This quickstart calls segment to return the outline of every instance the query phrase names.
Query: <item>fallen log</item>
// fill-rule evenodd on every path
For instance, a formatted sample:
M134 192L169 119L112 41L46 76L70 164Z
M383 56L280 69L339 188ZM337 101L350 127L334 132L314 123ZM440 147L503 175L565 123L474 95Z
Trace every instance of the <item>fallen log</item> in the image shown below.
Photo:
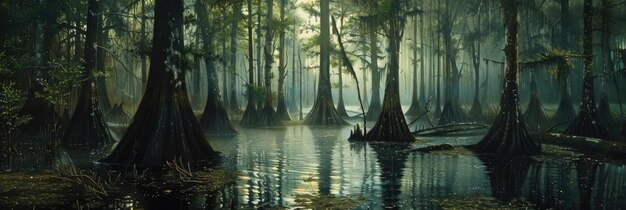
M607 156L613 159L626 159L626 143L622 142L592 138L578 136L574 136L554 133L547 133L543 134L537 134L532 137L541 143L551 144L568 147L575 149L583 153Z
M471 123L461 123L459 124L449 124L430 128L413 131L412 134L416 136L435 136L458 132L474 130L485 129L489 127L486 125Z

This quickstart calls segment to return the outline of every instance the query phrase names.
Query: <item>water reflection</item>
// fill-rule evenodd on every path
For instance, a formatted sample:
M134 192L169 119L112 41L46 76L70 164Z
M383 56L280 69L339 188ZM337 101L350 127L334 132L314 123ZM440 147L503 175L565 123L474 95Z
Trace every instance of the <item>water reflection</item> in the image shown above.
M591 205L591 199L594 183L596 172L598 165L597 161L589 158L582 158L576 162L576 168L580 201L580 209L590 209Z
M359 209L397 208L402 209L440 209L450 200L495 199L502 203L518 200L528 201L536 209L619 209L626 206L626 168L621 164L583 158L573 159L544 158L540 160L518 159L509 160L465 155L410 152L410 148L418 146L422 143L404 144L378 144L350 143L346 141L350 127L338 128L292 126L281 129L260 129L240 128L238 136L231 138L209 138L211 145L223 155L222 167L239 173L237 182L217 192L188 195L183 199L165 195L144 195L140 192L119 199L119 206L130 206L149 209L153 207L173 209L190 209L269 208L294 207L296 196L302 194L326 194L346 196L361 195L367 199ZM457 144L472 144L480 139L475 137L434 137L431 142L453 142ZM83 161L75 161L80 165ZM454 206L459 208L468 206Z
M522 189L531 165L533 161L532 159L526 157L514 158L512 159L488 156L481 156L480 158L485 166L485 171L490 180L492 193L495 198L502 202L509 202L522 196Z
M311 128L311 132L313 133L313 140L316 153L318 157L317 173L319 178L318 179L318 193L321 195L329 195L331 192L331 177L333 169L333 159L332 157L334 153L333 151L336 143L338 139L338 130L330 128Z
M399 203L400 199L403 172L408 154L406 151L410 146L410 144L402 143L380 143L378 144L370 144L375 153L377 161L380 167L380 181L382 186L383 208L388 209L398 209L403 206Z

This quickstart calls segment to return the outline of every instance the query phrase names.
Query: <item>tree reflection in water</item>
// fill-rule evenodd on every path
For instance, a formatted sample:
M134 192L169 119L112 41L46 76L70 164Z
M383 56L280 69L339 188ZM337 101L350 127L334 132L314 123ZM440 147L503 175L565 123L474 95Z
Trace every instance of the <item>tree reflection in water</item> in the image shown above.
M406 151L410 146L410 144L404 143L374 143L370 145L374 151L378 163L380 167L380 181L382 186L383 206L386 209L397 209L402 208L400 201L400 196L401 192L400 188L402 183L403 172L408 154Z
M509 159L500 157L486 156L479 156L485 166L485 171L490 181L492 194L498 200L505 203L511 202L512 200L520 198L522 194L522 189L533 159L522 157Z

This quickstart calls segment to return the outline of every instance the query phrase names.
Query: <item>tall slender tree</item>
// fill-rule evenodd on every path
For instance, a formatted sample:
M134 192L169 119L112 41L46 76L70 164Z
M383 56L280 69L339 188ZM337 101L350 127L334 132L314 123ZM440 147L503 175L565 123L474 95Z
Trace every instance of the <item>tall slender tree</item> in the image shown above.
M198 16L198 24L203 42L203 50L206 54L204 58L204 62L206 66L207 76L207 99L203 113L200 119L200 124L205 130L208 135L219 135L226 136L235 135L236 131L233 127L223 103L224 98L220 101L220 92L217 79L217 71L215 63L216 55L214 44L214 40L219 26L216 20L213 20L211 15L208 12L207 5L212 11L213 5L208 5L206 1L202 0L196 0L194 7L195 11Z
M417 18L413 18L412 23L413 21L412 29L413 27L412 36L412 52L413 56L411 64L413 68L412 87L411 103L409 109L404 113L408 116L416 116L420 114L421 110L418 99L418 77L417 79L418 69L418 59L421 66L423 67L423 54L418 58L418 51L421 51L423 46L420 46L417 41L418 37L417 38L418 30L418 23ZM420 78L420 84L423 84L423 74ZM420 14L420 22L423 23L422 18ZM423 39L423 36L420 36L419 40ZM423 68L422 69L423 73Z
M287 74L286 67L287 67L285 51L285 32L287 27L285 19L285 11L287 4L287 0L280 0L280 20L281 24L278 28L279 40L279 59L278 74L277 101L277 107L276 111L278 116L280 120L287 121L291 120L291 117L288 112L285 97L285 81Z
M154 30L152 42L149 77L146 90L132 122L124 135L111 154L100 162L130 166L135 165L142 167L151 167L155 168L162 167L165 162L177 159L194 166L215 158L218 153L214 151L206 140L202 130L192 111L186 91L185 74L186 65L184 64L183 53L184 40L183 31L183 15L184 7L183 0L155 0Z
M541 148L531 138L526 127L523 117L519 108L517 76L519 72L518 55L518 9L519 0L502 0L503 14L507 33L506 38L505 54L506 58L506 71L503 91L500 102L500 109L492 126L486 136L480 142L472 147L475 151L483 153L489 153L506 156L522 156L540 154Z
M369 45L370 64L371 80L371 97L369 106L366 115L366 119L370 121L377 120L380 115L381 109L380 89L381 73L381 69L378 65L379 54L378 53L379 49L378 44L378 27L372 19L367 19L367 29ZM364 89L364 92L367 92L367 89Z
M254 125L256 119L258 115L258 110L256 105L254 90L254 58L255 58L253 46L253 19L252 0L247 0L248 17L247 24L248 46L248 73L247 94L248 102L240 123L241 125L248 126ZM258 54L256 54L257 59L260 58Z
M273 106L272 86L271 84L272 76L271 71L273 63L273 47L274 31L273 10L273 0L266 0L267 12L265 30L264 58L265 62L264 67L264 74L265 96L264 104L263 108L260 112L258 121L257 122L257 126L263 126L261 127L272 126L282 126L282 123L275 110Z
M594 79L592 74L593 54L592 19L593 15L592 6L592 0L585 0L583 8L584 8L583 15L584 28L583 45L584 63L583 86L582 99L579 114L566 130L567 134L605 139L609 139L609 133L602 123L598 120L594 95Z
M329 0L321 0L320 3L320 51L320 65L317 89L317 93L314 104L311 110L304 119L305 123L309 125L345 125L348 123L340 117L334 105L331 92L330 73L330 21Z
M85 42L85 50L84 57L85 63L83 67L83 80L79 97L71 120L63 139L65 145L72 146L86 145L91 146L101 145L111 143L112 139L99 106L98 99L98 95L95 82L92 74L96 66L96 57L98 34L98 22L96 17L99 13L99 4L97 0L88 0L87 25L87 32Z
M228 71L230 74L230 91L229 98L224 100L229 100L229 109L231 113L238 114L240 113L240 109L238 100L237 87L237 43L238 39L237 35L239 23L239 18L242 14L241 13L241 9L243 1L239 0L233 0L232 3L231 28L230 39L230 54L229 65L230 69Z
M384 8L389 8L387 19L388 28L387 30L388 45L389 67L387 70L386 84L382 110L378 119L375 125L367 134L367 139L373 141L414 141L415 139L408 127L401 107L399 93L399 59L400 43L404 29L405 23L408 16L421 12L417 10L407 10L402 8L401 0L391 0L385 2Z

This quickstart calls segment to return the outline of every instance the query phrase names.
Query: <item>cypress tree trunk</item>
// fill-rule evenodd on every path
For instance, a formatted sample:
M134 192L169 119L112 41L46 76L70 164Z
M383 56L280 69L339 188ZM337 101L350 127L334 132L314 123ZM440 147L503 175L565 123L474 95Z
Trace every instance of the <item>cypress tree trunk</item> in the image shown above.
M340 117L334 105L331 92L330 73L330 23L329 4L329 0L320 0L320 19L321 23L320 34L320 67L319 78L316 97L313 107L309 113L305 118L305 123L309 125L346 125L348 123Z
M481 153L489 153L504 156L523 156L539 154L541 149L531 138L527 130L523 117L520 112L518 101L518 91L517 76L519 71L517 43L518 39L517 0L502 0L504 20L506 25L506 31L507 29L505 52L507 66L504 84L504 90L502 93L499 112L492 126L486 136L480 142L473 146L474 150Z
M195 117L190 106L188 96L186 92L184 70L180 69L183 59L181 58L183 47L183 0L155 0L154 30L152 44L152 52L149 76L146 90L133 120L125 134L110 155L101 162L128 166L135 165L142 167L152 167L157 168L162 167L165 162L176 159L194 166L216 158L218 153L212 149L206 140L202 130Z
M413 66L412 93L411 104L405 115L410 116L417 116L421 113L420 107L418 101L418 91L417 68L418 70L417 63L418 48L417 37L417 33L418 27L416 18L414 18L412 22L413 22L413 32L412 34L413 44L412 48L413 58L412 64ZM420 59L420 63L422 67L421 83L423 89L423 53ZM423 36L420 36L420 39L423 39ZM423 97L423 91L421 93Z
M207 98L203 113L200 119L200 125L208 135L227 136L231 136L236 134L236 131L231 124L228 114L219 95L220 92L217 77L218 77L214 58L215 54L214 40L216 31L216 27L209 24L210 17L207 11L206 5L200 0L196 0L195 5L195 10L198 17L198 22L200 31L203 41L203 51L208 54L204 58L207 74Z
M279 64L278 68L279 72L278 81L277 100L277 114L279 119L285 121L290 121L291 118L287 109L285 98L285 90L284 92L285 84L286 71L285 52L285 27L279 27ZM285 12L286 0L280 0L280 19L283 23Z
M483 120L483 112L480 100L479 90L480 86L480 74L481 44L479 40L476 40L471 43L469 47L473 68L474 66L474 74L475 78L474 85L475 83L474 96L473 103L470 112L470 117L475 120L480 121L478 120ZM480 14L477 18L476 34L480 36L481 30Z
M254 65L253 42L253 34L252 7L252 0L247 0L247 5L249 13L248 16L247 28L248 32L248 77L247 92L248 102L242 118L240 124L245 126L249 126L253 125L258 115L258 111L256 106L254 90L253 91L254 79ZM257 53L257 59L260 58Z
M68 146L78 146L82 145L89 146L98 146L107 144L113 142L99 106L98 97L92 73L96 66L96 49L98 37L98 24L96 15L99 13L99 6L97 0L89 0L87 5L88 9L87 16L87 35L86 35L83 72L84 81L82 82L80 94L76 106L66 133L64 134L63 143Z
M555 114L552 118L552 123L559 123L570 120L575 118L576 114L574 110L570 92L569 89L569 80L568 75L560 77L560 100L559 105ZM560 64L558 68L567 68L561 65ZM567 64L562 64L565 65Z
M349 117L347 113L345 108L345 104L343 94L343 77L342 73L343 69L342 70L343 63L344 62L340 60L340 64L338 68L339 85L338 102L337 107L337 111L340 117Z
M378 66L378 49L377 42L378 44L376 30L373 25L369 30L369 37L370 59L370 68L372 81L371 88L371 99L367 114L366 115L366 120L371 121L377 120L379 116L381 111L380 90L380 70ZM366 93L367 89L364 89Z
M609 22L610 15L612 14L609 6L607 0L602 0L601 11L601 27L602 25L601 34L601 46L602 64L603 74L615 71L613 61L610 50L610 37L611 25ZM605 125L609 126L613 124L614 120L612 116L608 98L606 76L602 77L602 87L600 100L598 108L598 116L600 121Z
M445 82L446 96L441 115L439 119L439 124L443 125L461 121L465 119L465 115L460 106L459 97L460 77L458 68L456 64L456 51L453 45L452 34L452 24L451 15L449 11L449 1L446 1L446 11L443 17L444 17L442 28L442 33L446 59L445 66L446 73Z
M296 38L294 35L293 39L292 44L292 54L291 58L292 62L292 72L291 76L292 80L291 91L291 101L289 110L293 113L297 112L299 110L298 105L296 101L296 58ZM294 25L294 34L296 33L295 23Z
M339 82L339 89L338 96L337 111L340 117L345 118L349 117L346 111L343 93L343 67L345 63L344 62L341 56L339 56L338 74ZM341 15L339 28L342 28L343 25L344 15ZM341 33L338 28L335 32L340 33ZM338 34L339 37L342 34Z
M537 93L537 89L536 76L532 69L530 73L531 81L530 87L531 91L529 102L527 108L524 112L524 117L527 121L528 126L532 126L537 128L537 130L544 124L549 120L545 112L544 108L539 100Z
M100 47L98 47L96 52L97 56L96 63L96 70L103 75L98 76L96 80L97 84L97 88L99 99L100 105L104 114L111 110L112 106L108 93L105 76L106 72L107 58L105 50ZM109 39L108 30L103 30L104 22L103 15L98 15L97 20L97 29L98 34L97 39L98 46L106 47ZM100 1L96 4L102 4Z
M414 141L415 139L408 127L401 108L399 93L399 53L402 27L404 27L399 19L398 14L400 10L400 0L391 0L391 16L389 22L389 31L388 35L389 41L389 67L387 74L385 92L382 111L375 125L367 134L367 140L374 141L392 141L399 142Z
M424 31L424 14L420 14L419 18L420 42L420 84L419 91L420 97L419 95L419 100L426 104L425 85L425 49L424 38L425 40ZM420 6L423 10L424 7L424 0L420 1Z
M237 91L237 87L236 83L237 79L236 74L237 76L237 34L239 18L238 17L241 13L241 3L237 1L233 1L233 14L231 26L231 34L230 41L231 41L230 45L231 49L230 62L230 92L229 97L230 102L228 103L230 108L231 113L238 114L241 112L237 98L238 96Z
M262 25L262 17L263 13L262 2L263 1L259 0L257 5L257 25L256 29L257 37L257 43L256 47L257 57L257 79L256 83L259 87L263 86L264 82L263 80L262 73L264 68L262 65L262 30L261 31ZM257 108L259 112L263 109L264 105L264 100L258 94L255 100L257 104Z
M593 54L592 29L592 18L593 14L592 9L592 0L584 0L584 11L583 15L584 19L584 31L583 44L584 64L583 87L582 100L579 113L575 120L569 126L566 131L567 134L581 136L604 139L608 139L609 135L607 130L597 118L596 107L594 96L594 84L592 72Z
M141 0L141 19L140 34L141 38L140 39L142 44L147 44L146 36L146 22L145 1L147 0ZM142 87L142 88L144 92L146 87L148 76L147 56L143 53L141 53L140 58L141 59Z
M264 106L260 113L259 118L257 122L257 126L267 127L268 126L282 126L282 123L273 107L273 103L271 87L271 72L273 61L273 40L274 36L273 31L273 23L272 19L273 9L273 0L266 0L267 9L265 42L264 47L264 55L265 63L264 67L265 89L265 94Z

